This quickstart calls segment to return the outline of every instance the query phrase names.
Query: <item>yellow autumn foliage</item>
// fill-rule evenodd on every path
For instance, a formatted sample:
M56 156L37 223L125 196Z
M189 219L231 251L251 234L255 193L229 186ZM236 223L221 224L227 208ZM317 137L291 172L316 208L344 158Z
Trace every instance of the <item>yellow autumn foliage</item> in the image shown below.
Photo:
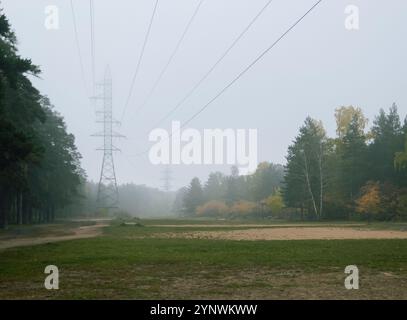
M380 211L381 196L380 195L380 187L379 182L368 181L361 191L362 194L360 198L356 200L356 212L363 214L378 214Z
M252 214L258 211L258 206L256 203L248 201L239 201L235 203L230 207L230 212L233 214L242 216Z
M222 201L210 201L196 208L196 214L199 216L210 216L214 217L227 215L229 211L229 209L227 205Z

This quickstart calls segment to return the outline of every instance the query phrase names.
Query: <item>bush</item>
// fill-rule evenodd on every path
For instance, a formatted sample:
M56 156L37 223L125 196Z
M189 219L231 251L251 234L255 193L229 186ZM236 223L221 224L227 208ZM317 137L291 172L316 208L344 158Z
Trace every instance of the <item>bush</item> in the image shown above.
M283 199L280 193L279 192L274 195L269 196L266 200L265 198L265 203L268 208L271 212L272 216L276 217L280 215L282 212L284 208L284 204Z
M361 192L361 197L356 200L356 212L366 215L370 221L371 216L379 214L381 209L380 206L381 200L380 191L380 187L379 182L375 182L369 181L366 185L362 187Z
M230 207L230 213L234 216L242 217L250 215L255 215L259 212L261 211L259 207L256 203L247 201L239 201L235 203Z
M398 188L390 183L385 183L373 182L369 181L361 190L361 194L360 198L356 200L356 211L367 216L370 220L374 215L376 219L385 220L404 219L407 215L407 190Z
M225 216L228 214L229 210L228 206L223 202L221 201L210 201L200 206L196 209L196 214L199 216L216 217Z

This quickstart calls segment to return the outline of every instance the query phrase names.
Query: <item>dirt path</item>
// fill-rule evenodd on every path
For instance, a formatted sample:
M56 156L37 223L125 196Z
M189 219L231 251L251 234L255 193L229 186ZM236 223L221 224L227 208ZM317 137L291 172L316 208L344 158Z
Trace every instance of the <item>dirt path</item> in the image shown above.
M99 222L97 224L89 226L83 226L69 230L72 234L68 235L56 236L34 237L28 238L20 238L14 239L0 240L0 250L16 247L27 246L31 246L44 244L57 242L71 240L89 238L96 237L102 233L102 228L109 225L105 223Z
M175 233L165 233L157 235L160 237L179 238L209 239L224 240L311 240L327 240L358 239L407 239L407 232L402 231L380 230L366 230L351 228L329 227L295 227L291 228L257 228L242 230L220 231L202 231Z

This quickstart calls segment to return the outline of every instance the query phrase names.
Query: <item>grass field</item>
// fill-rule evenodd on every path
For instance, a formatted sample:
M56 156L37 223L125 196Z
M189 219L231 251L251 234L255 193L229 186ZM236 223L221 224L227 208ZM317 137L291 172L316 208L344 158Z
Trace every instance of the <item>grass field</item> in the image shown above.
M17 247L0 251L0 299L209 299L407 299L407 239L321 240L301 240L243 241L184 238L182 234L200 231L221 231L250 229L251 224L258 226L264 222L241 222L190 220L144 220L141 226L114 223L104 229L103 235L92 238L59 242L27 247ZM47 291L44 287L44 267L51 264L58 266L60 274L60 290ZM346 290L344 286L344 270L347 265L357 265L360 273L360 290ZM390 230L406 230L406 224L374 224L357 226L359 229ZM48 229L52 233L55 225L41 229L41 236ZM274 223L268 222L263 227L274 228ZM339 224L331 223L320 225L334 227ZM357 228L350 226L341 224L341 228ZM8 236L3 232L0 239ZM313 224L316 229L320 226ZM290 224L283 227L290 228Z

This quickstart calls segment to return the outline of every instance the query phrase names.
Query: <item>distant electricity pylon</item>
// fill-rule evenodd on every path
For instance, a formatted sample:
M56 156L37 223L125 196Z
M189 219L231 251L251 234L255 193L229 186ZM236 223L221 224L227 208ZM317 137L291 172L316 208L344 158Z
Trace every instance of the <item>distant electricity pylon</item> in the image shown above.
M113 119L112 87L112 79L110 69L108 66L106 69L103 83L99 84L102 88L102 94L94 97L94 99L103 100L103 105L102 109L97 111L99 118L96 122L103 124L103 131L95 134L92 136L103 137L104 142L103 147L96 149L104 152L99 182L98 188L97 201L98 208L113 209L118 208L119 202L119 198L115 171L113 155L114 151L121 151L113 145L113 138L118 138L123 136L113 131L113 126L119 123Z
M168 166L166 166L162 173L163 175L161 179L163 182L163 183L162 187L164 191L169 192L172 190L172 179L173 181L172 175L172 171L170 167Z

